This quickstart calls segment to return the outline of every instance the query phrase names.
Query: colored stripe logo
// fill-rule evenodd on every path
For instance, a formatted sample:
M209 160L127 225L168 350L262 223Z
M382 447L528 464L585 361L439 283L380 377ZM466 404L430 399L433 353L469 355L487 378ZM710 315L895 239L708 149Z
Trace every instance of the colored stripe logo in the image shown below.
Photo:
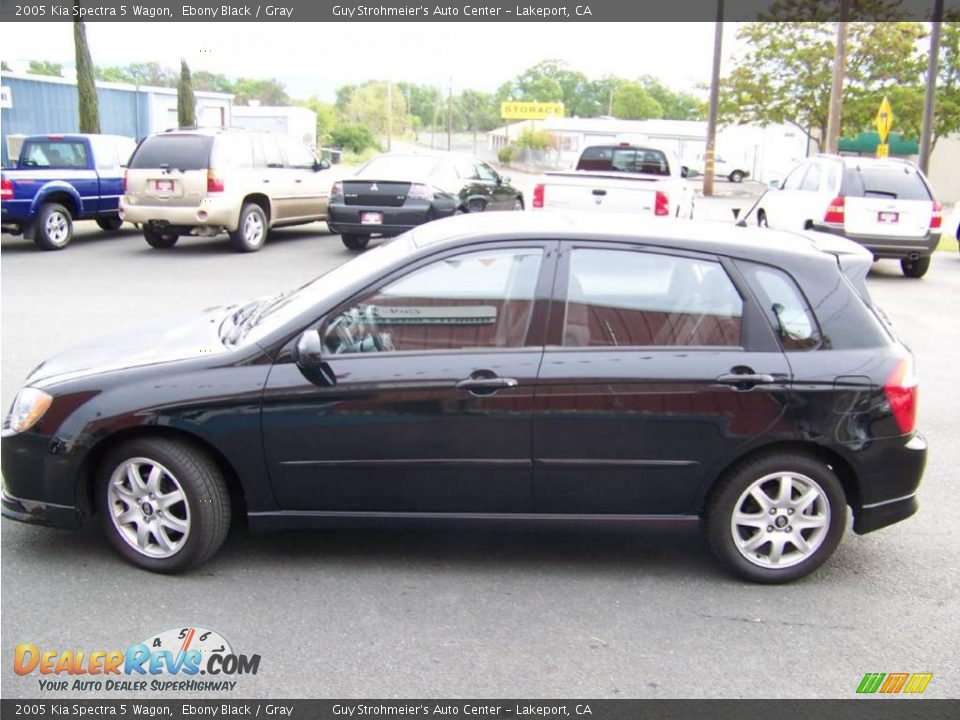
M866 673L861 681L856 691L859 694L922 694L933 677L933 673Z

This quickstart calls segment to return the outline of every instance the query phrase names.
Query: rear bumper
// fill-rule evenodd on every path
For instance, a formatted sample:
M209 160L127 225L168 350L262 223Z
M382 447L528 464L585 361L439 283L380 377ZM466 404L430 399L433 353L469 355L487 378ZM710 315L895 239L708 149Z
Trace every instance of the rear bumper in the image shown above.
M928 256L932 254L940 240L940 233L929 232L922 236L916 237L896 237L869 235L860 235L846 232L842 227L823 225L814 225L815 230L841 236L859 244L871 251L875 258L891 258L898 259Z
M427 222L452 215L457 208L441 209L431 205L392 207L358 206L352 205L329 205L327 223L332 232L366 235L396 236ZM360 222L362 213L381 213L383 223L373 224Z
M221 228L231 232L238 228L240 210L238 203L228 198L219 198L209 197L202 199L197 206L162 206L145 204L126 196L121 198L119 213L121 218L127 222L142 224L154 223L179 228Z
M898 446L886 449L876 458L874 470L877 476L885 478L881 489L878 483L871 482L869 477L861 478L861 503L854 508L854 532L858 534L869 533L908 518L918 511L917 493L926 462L927 452L927 442L921 434L917 433Z

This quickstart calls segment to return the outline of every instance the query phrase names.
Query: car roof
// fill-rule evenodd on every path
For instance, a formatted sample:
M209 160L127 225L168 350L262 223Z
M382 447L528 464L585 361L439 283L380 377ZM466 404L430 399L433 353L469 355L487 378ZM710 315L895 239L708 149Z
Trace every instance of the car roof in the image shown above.
M916 166L911 162L907 160L899 158L878 158L866 156L859 156L823 154L819 154L809 159L817 159L834 161L842 163L845 167L868 168L891 169L901 170L906 169L916 169Z
M742 227L730 223L696 220L675 220L628 213L606 213L567 211L536 211L466 214L420 226L411 233L415 247L463 244L472 240L527 239L582 240L599 241L624 241L673 249L695 251L774 263L789 256L811 258L826 256L811 236L766 228Z

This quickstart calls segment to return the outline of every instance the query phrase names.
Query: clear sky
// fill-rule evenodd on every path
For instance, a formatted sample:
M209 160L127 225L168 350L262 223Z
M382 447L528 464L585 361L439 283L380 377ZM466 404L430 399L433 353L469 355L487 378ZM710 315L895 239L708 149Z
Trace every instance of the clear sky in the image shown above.
M157 61L176 68L182 55L194 70L206 70L231 76L276 77L285 83L292 97L315 95L332 102L335 88L346 83L380 78L446 87L452 75L454 92L467 88L490 91L542 59L557 58L594 79L610 73L629 78L645 74L655 75L675 89L694 91L697 85L709 83L714 23L269 23L134 23L90 22L86 27L94 63L101 65L122 65L133 62ZM0 32L0 58L10 63L33 59L73 64L72 23L8 23ZM725 57L733 50L735 29L731 22L725 29Z

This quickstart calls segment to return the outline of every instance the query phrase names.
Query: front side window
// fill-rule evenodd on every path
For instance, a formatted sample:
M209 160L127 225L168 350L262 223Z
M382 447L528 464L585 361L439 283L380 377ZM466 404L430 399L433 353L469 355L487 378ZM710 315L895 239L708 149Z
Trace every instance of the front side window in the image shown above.
M420 268L357 301L326 324L323 335L327 349L335 354L374 352L508 348L524 346L533 310L534 294L542 257L541 249L525 248L483 251L449 257Z
M808 166L806 164L802 164L789 173L785 179L782 186L783 190L799 190Z
M743 304L738 292L720 264L713 261L643 252L578 248L573 251L570 263L563 340L564 347L674 346L739 346Z
M485 163L477 161L476 166L477 173L482 180L489 181L496 181L498 177L497 173L489 166Z
M311 151L301 143L291 138L283 137L279 137L280 141L286 156L286 163L287 167L297 169L305 169L312 170L316 161L316 159Z

